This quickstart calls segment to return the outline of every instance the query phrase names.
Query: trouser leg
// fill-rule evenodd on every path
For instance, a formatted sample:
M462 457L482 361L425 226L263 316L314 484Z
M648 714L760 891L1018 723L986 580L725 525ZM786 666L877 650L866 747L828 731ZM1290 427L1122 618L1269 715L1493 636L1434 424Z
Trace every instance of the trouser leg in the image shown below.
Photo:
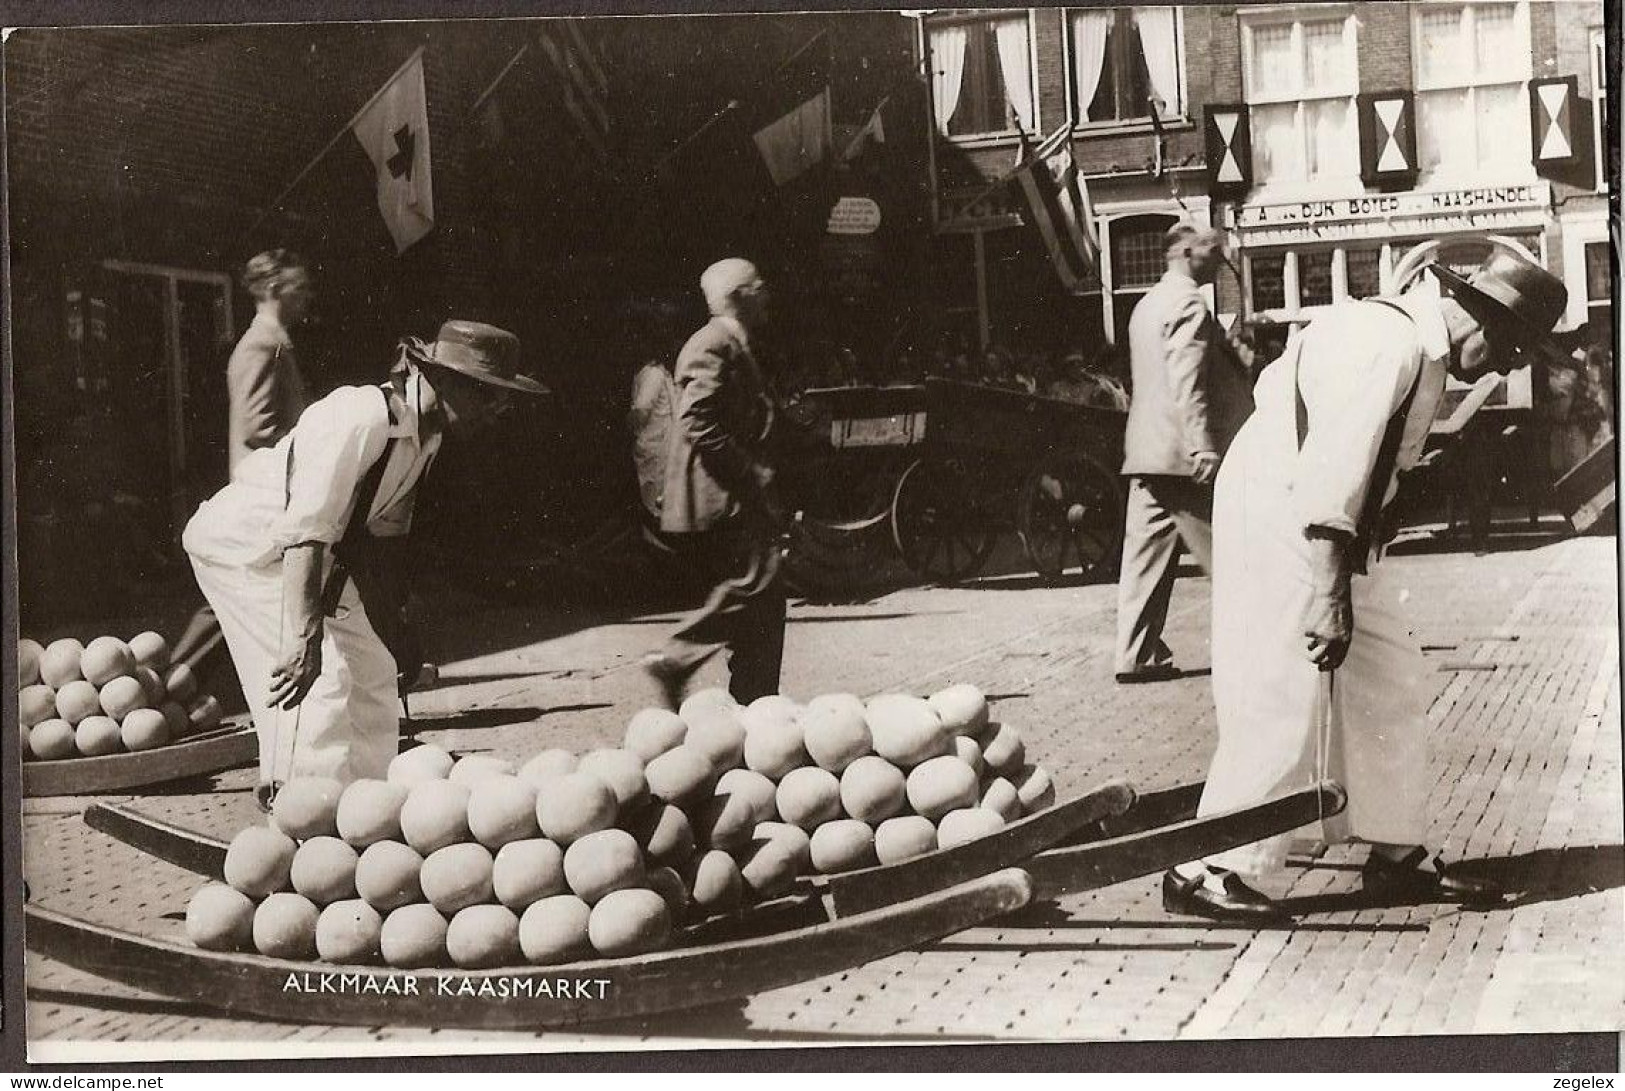
M1168 662L1171 657L1161 639L1173 583L1177 559L1178 531L1172 515L1163 507L1143 477L1130 477L1126 504L1123 555L1118 587L1116 672L1130 672Z
M708 532L683 545L686 556L716 580L704 604L688 617L668 641L662 654L688 675L723 648L730 650L731 691L738 699L743 692L756 696L776 692L782 657L785 595L780 577L780 557L776 545L730 528Z

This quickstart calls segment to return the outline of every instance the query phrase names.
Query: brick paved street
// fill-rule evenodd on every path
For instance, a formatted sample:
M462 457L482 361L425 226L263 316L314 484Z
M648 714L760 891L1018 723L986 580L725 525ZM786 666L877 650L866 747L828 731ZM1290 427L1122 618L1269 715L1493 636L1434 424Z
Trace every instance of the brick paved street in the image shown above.
M465 1041L493 1050L739 1041L792 1044L860 1039L1136 1039L1597 1030L1625 1027L1625 859L1622 855L1619 683L1614 539L1541 540L1482 557L1422 548L1388 560L1409 580L1421 639L1439 670L1432 712L1437 801L1434 837L1450 856L1483 860L1520 893L1503 909L1372 905L1357 896L1360 851L1341 847L1301 859L1274 892L1305 915L1296 929L1253 931L1165 915L1153 877L1044 905L847 972L726 1005L581 1034L537 1035L284 1025L219 1018L196 1006L147 997L31 957L29 1025L40 1057L66 1042L162 1042L169 1057L230 1040L261 1054L382 1049L448 1050ZM856 605L794 607L787 648L786 691L802 696L831 691L930 690L949 680L973 681L996 699L997 716L1021 727L1066 794L1120 776L1145 789L1200 779L1215 741L1206 671L1162 686L1116 687L1109 678L1114 592L1108 585L1046 589L1021 576L955 589L908 589ZM472 602L446 604L443 615L465 617L467 656L445 668L445 686L412 701L420 736L452 749L519 757L550 744L582 749L618 738L625 720L647 697L635 660L659 638L670 614L617 620L492 610ZM86 828L77 817L86 799L32 800L26 808L26 872L38 903L157 935L174 935L195 877L148 859ZM256 818L242 771L138 801L143 809L224 837ZM1169 642L1186 666L1206 667L1206 581L1188 580L1176 592Z

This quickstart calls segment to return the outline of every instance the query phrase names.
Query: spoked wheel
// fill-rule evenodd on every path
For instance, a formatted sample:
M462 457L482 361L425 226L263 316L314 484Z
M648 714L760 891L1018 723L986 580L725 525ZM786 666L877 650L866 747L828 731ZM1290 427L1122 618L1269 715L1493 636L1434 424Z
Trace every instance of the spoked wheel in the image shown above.
M891 506L891 525L893 540L907 566L918 575L940 583L954 583L977 573L985 564L995 542L995 534L986 515L977 503L970 479L961 464L952 460L922 459L910 466L898 481Z
M1073 565L1086 577L1109 575L1119 561L1123 523L1123 498L1118 478L1088 456L1078 455L1048 459L1025 479L1018 504L1018 529L1025 554L1042 579L1055 582Z

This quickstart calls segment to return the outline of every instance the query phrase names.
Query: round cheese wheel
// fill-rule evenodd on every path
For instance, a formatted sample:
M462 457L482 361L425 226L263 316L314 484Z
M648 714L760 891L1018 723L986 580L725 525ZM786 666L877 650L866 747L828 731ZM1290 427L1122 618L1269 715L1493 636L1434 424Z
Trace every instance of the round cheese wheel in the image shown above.
M37 760L56 760L71 759L77 755L75 728L65 720L53 717L39 722L29 732L28 743L30 754Z
M112 636L101 636L92 640L81 654L80 673L85 680L98 687L103 687L116 678L133 674L138 664L128 644Z
M871 700L866 708L866 721L870 729L875 753L901 767L910 768L934 757L951 753L953 733L946 729L928 702L912 695L882 695Z
M193 668L188 663L179 663L170 668L164 677L165 690L168 697L175 702L184 705L191 701L199 692L200 684Z
M272 893L257 907L252 930L255 949L267 957L296 960L310 960L316 956L316 930L319 917L319 909L303 896L289 892Z
M911 770L907 779L907 793L909 802L915 812L935 822L950 811L976 805L979 795L979 786L976 771L956 756L943 756L928 760Z
M533 785L540 791L548 781L575 772L579 760L573 752L555 748L541 751L528 760L518 771L518 776Z
M443 780L423 780L411 787L400 812L400 822L404 840L420 854L426 856L444 847L470 840L472 835L468 828L467 813L471 792L466 786Z
M776 794L777 811L783 820L809 832L823 823L842 817L840 782L833 773L818 767L805 767L791 772L779 783Z
M243 893L226 884L211 882L198 890L188 903L185 924L186 934L190 942L202 949L214 951L246 951L253 947L253 926L256 909L254 901Z
M514 770L512 763L496 756L484 754L471 754L458 758L447 775L448 780L474 789L490 778L512 774Z
M848 816L871 824L876 824L902 813L907 803L905 774L897 766L875 755L869 755L855 760L841 775L840 790L842 807Z
M616 821L619 805L613 789L593 773L577 771L549 781L539 792L537 814L542 834L562 846L567 846L593 833L610 829Z
M467 823L473 838L494 851L509 843L536 837L539 833L537 789L530 783L514 775L503 774L486 778L473 790L468 802Z
M19 693L20 722L26 727L31 727L48 719L57 718L56 693L51 687L41 684L26 685Z
M300 840L321 836L337 836L336 816L344 785L335 779L326 777L293 777L278 790L272 805L272 823L290 837Z
M456 761L445 749L428 744L421 744L398 754L391 762L386 773L387 781L410 789L423 781L446 780Z
M105 715L98 690L86 680L76 680L67 683L55 691L55 704L57 715L75 727L89 716ZM140 689L139 684L130 678L130 681L139 695Z
M696 836L689 819L683 811L669 804L660 803L643 810L634 822L631 830L649 859L653 862L680 867L692 857L696 844Z
M905 815L889 819L881 823L875 830L875 847L878 860L882 864L894 864L935 850L937 846L937 831L929 820L917 815Z
M27 687L40 682L40 662L45 648L36 641L28 638L21 638L18 642L18 686Z
M1017 771L1025 760L1025 747L1018 731L1010 724L1000 724L983 747L983 755L988 767L1001 775L1008 775Z
M389 913L403 906L421 902L423 898L420 877L423 859L413 848L398 841L389 840L372 843L359 856L355 876L355 886L360 897L382 913Z
M238 833L229 844L223 866L223 877L230 886L251 897L264 898L274 893L288 889L292 863L297 849L295 841L279 830L266 826L251 826Z
M327 962L340 965L370 965L381 961L381 940L383 917L374 907L359 899L347 899L330 903L321 912L317 921L315 942L318 957Z
M932 695L927 701L948 729L958 735L974 735L988 723L989 710L986 698L976 686L965 683L959 683L948 687Z
M695 909L702 915L709 915L731 913L740 906L743 894L743 880L738 863L727 853L721 850L710 850L694 858L685 872L685 880Z
M854 819L839 819L821 825L813 832L810 843L811 860L814 869L823 874L831 874L872 866L878 863L874 845L874 831L867 823Z
M555 965L590 956L592 951L589 935L589 922L592 910L583 900L571 894L562 894L541 899L528 907L521 916L519 937L522 954L529 963L540 965Z
M701 752L686 745L681 745L653 759L646 767L645 774L652 795L657 800L677 806L692 802L708 794L715 775L711 761Z
M101 686L99 697L100 708L109 716L120 721L132 711L148 706L149 700L147 691L139 679L129 675L120 675Z
M149 750L166 745L170 740L170 724L164 713L157 708L143 708L132 711L124 720L120 728L123 747L132 752Z
M77 639L63 638L52 642L43 649L39 662L40 679L43 683L58 691L70 682L84 679L81 670L81 660L85 647Z
M1017 790L1024 812L1030 814L1053 806L1056 799L1056 791L1052 778L1044 767L1035 765L1023 770L1017 783Z
M129 648L137 663L156 672L162 672L170 668L172 651L168 642L160 633L148 630L136 635L129 642Z
M849 766L872 752L873 740L862 702L848 694L814 698L802 718L805 750L813 763L833 773L840 774Z
M83 719L75 730L75 746L80 755L86 757L99 757L118 753L123 750L121 726L110 717L95 715Z
M380 934L380 952L386 964L396 969L425 969L444 965L448 959L446 948L448 921L431 905L420 903L399 907L386 916Z
M701 808L696 823L696 835L706 846L733 850L748 843L757 824L776 818L775 784L763 774L739 767L726 773L718 780L710 801Z
M492 878L493 892L498 901L518 912L544 898L569 892L563 868L564 851L555 843L542 837L506 843L495 855Z
M615 795L620 813L629 814L649 800L649 790L644 771L644 761L631 751L624 749L601 749L586 753L581 758L576 771L596 776L611 788Z
M670 935L671 919L669 907L661 895L649 889L635 888L615 891L608 894L592 908L588 924L589 939L594 949L606 957L624 957L656 950L665 944Z
M481 969L517 964L520 956L519 933L519 917L505 905L472 905L461 910L450 920L446 938L447 952L454 965L466 969Z
M1023 810L1016 786L1005 777L997 777L989 782L982 795L979 806L999 814L1007 823L1015 821L1022 816Z
M645 764L682 743L687 731L687 724L675 713L665 709L649 708L637 712L629 722L625 735L624 748L638 756Z
M335 816L337 835L360 850L381 841L400 841L402 837L400 818L409 791L404 785L376 779L362 779L353 782L343 790Z
M468 906L492 901L494 897L493 880L494 859L484 846L473 843L463 843L446 846L425 857L420 873L420 881L425 899L447 917Z
M1004 819L997 812L979 807L968 807L952 811L943 816L938 826L938 848L946 849L990 835L1004 828Z
M297 848L290 870L290 881L295 891L319 906L354 898L356 894L356 875L359 859L356 849L337 837L319 836L307 840Z
M569 845L564 854L563 864L564 876L571 891L590 905L594 905L611 892L639 885L644 881L645 866L640 846L630 833L619 829L605 829L585 836Z

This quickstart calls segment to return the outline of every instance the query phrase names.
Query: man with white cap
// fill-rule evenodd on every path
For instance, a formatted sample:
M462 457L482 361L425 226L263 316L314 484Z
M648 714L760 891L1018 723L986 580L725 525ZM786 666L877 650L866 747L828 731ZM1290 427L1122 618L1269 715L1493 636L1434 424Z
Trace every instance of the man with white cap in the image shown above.
M756 353L756 338L769 319L769 295L757 268L746 259L730 258L713 263L701 276L701 287L712 317L680 350L674 376L679 393L679 420L668 444L661 528L699 574L714 585L705 602L644 665L669 706L676 707L692 674L709 658L726 647L730 652L730 692L741 704L778 691L786 610L778 539L786 521L766 447L775 412Z
M1495 884L1448 865L1429 849L1427 717L1432 674L1403 618L1406 589L1379 562L1381 509L1395 494L1397 474L1416 465L1443 394L1447 373L1470 383L1489 371L1506 374L1547 348L1568 296L1560 279L1521 257L1498 250L1467 279L1440 265L1404 296L1340 303L1294 336L1256 386L1257 410L1239 432L1218 475L1215 503L1213 567L1213 679L1220 738L1198 812L1203 815L1241 808L1330 777L1347 789L1347 809L1321 823L1326 841L1358 840L1371 844L1362 886L1378 897L1466 902L1499 898ZM1251 922L1282 920L1285 911L1242 878L1266 874L1283 864L1289 834L1178 866L1163 877L1163 901L1169 911Z
M409 532L416 493L445 436L473 432L504 410L512 391L543 394L545 387L517 371L519 342L512 334L481 322L446 321L433 344L408 340L386 384L340 388L311 405L276 446L250 451L237 466L231 483L199 507L182 536L200 586L219 619L260 739L260 803L268 807L276 785L292 776L326 776L342 781L383 777L399 746L398 670L417 667L396 661L412 653L399 637L399 590L379 563L374 539L397 539Z

